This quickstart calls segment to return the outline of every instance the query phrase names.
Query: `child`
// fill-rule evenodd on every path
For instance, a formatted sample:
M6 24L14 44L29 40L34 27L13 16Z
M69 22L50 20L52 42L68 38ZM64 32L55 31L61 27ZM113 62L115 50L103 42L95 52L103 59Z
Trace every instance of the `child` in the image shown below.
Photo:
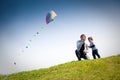
M87 47L92 48L92 55L95 60L97 55L98 58L100 58L100 56L98 52L98 50L93 42L93 38L92 37L88 37L88 41L90 42L90 46Z

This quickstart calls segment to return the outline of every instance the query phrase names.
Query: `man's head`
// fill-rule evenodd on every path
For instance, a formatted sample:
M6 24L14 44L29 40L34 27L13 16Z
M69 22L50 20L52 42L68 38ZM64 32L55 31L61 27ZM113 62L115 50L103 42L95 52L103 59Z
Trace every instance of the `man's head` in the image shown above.
M81 40L84 41L86 40L86 35L84 34L83 33L80 37Z

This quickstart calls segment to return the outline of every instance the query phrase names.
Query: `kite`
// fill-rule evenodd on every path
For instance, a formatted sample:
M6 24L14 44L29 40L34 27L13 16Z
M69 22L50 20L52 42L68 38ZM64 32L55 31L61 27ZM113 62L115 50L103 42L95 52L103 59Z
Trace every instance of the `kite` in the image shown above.
M46 24L47 24L54 20L57 15L55 11L52 10L49 12L48 13L46 16ZM37 32L35 32L37 33L32 36L32 39L30 39L25 47L25 48L29 48L32 41L36 36L37 38L37 34L38 36L42 31L44 27L40 27L42 28Z
M47 24L54 20L54 19L57 15L55 11L51 10L53 11L48 12L47 16L46 17L46 24Z
M29 48L34 39L39 35L41 35L39 34L43 31L44 27L43 25L38 32L37 31L34 35L33 34L31 39L27 41L27 43L24 48L26 49ZM54 20L57 15L55 11L51 10L51 11L47 13L46 18L46 24L48 24L52 21ZM24 53L26 51L23 49L21 49L19 53ZM4 78L4 80L8 80L8 76L7 74ZM15 71L15 67L12 67L11 66L11 70L14 71ZM19 63L16 63L16 60L13 64L15 65L13 66L15 66Z
M43 31L44 27L43 25L38 32L36 32L33 36L32 34L32 38L29 40L28 40L26 45L25 46L22 50L20 50L23 54L25 52L24 48L27 49L28 48L29 48L34 39L38 36L39 36L42 31ZM54 20L57 15L55 11L51 10L51 11L47 13L46 18L46 24L48 24L52 21ZM14 62L14 64L13 62L14 66L18 64L19 63ZM13 71L16 69L13 67L10 69ZM5 80L7 80L7 76L8 77L7 75L4 79Z

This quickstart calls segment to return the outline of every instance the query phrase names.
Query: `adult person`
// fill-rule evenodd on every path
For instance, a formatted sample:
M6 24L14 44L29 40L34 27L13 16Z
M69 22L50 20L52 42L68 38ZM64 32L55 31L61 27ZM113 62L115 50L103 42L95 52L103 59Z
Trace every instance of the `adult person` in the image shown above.
M88 48L88 47L86 43L85 44L86 36L87 35L83 34L81 35L80 36L80 40L77 41L77 49L75 51L76 55L79 61L80 60L82 59L80 58L88 59L87 54L86 55Z

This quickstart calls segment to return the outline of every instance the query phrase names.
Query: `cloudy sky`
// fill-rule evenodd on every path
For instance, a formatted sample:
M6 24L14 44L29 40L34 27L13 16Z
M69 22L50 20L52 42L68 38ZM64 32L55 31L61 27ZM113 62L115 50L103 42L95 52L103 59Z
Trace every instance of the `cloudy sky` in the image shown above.
M77 58L74 51L75 51L76 47L76 41L79 40L79 36L83 33L88 37L93 36L96 45L99 50L101 57L106 57L119 54L120 52L120 36L119 38L120 31L119 33L120 27L120 1L118 0L0 0L0 74L14 73L17 72L29 70L42 68L46 68L52 66L63 63L77 60ZM46 14L53 9L57 14L58 16L55 18L56 19L47 25L45 21L46 17ZM33 39L32 38L36 33L37 31L38 33L43 26L42 32ZM28 48L26 48L26 44L32 39ZM92 59L91 52L91 50L89 54L90 59ZM86 39L86 43L88 43L89 45L89 43ZM16 62L16 65L14 65L14 62Z

